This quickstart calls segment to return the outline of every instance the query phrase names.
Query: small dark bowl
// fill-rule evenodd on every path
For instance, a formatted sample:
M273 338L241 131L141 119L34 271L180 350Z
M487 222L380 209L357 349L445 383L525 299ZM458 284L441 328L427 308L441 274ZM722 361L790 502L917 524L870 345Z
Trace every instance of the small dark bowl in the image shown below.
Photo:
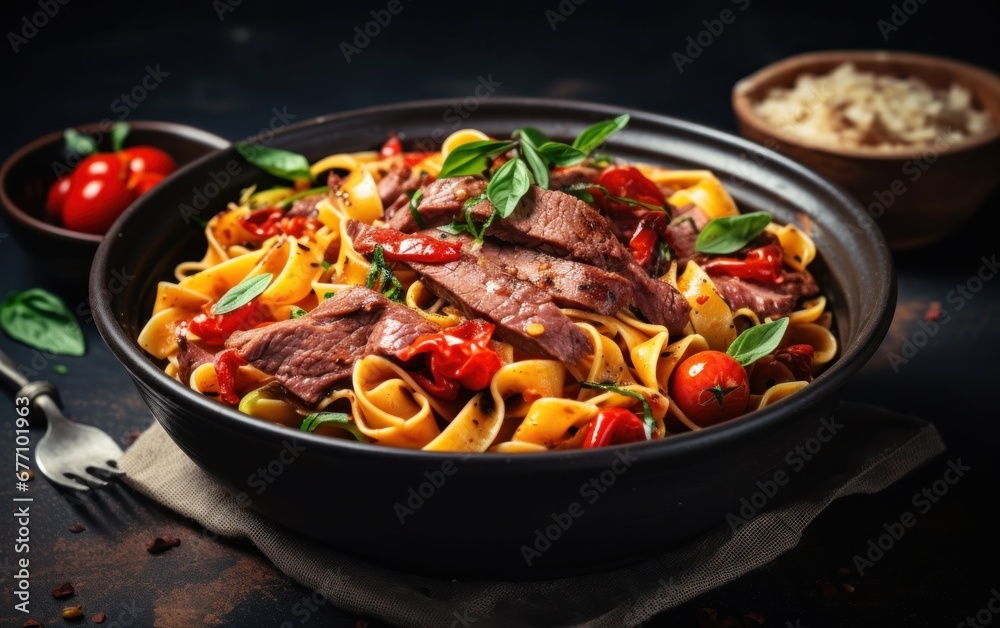
M6 160L0 170L0 201L15 238L50 276L68 283L81 283L85 281L98 246L104 236L70 230L52 222L46 214L45 203L48 191L60 173L64 173L78 162L69 160L64 145L63 131L59 131L42 137L23 147ZM208 153L229 146L228 140L199 129L175 123L151 121L130 122L131 129L125 146L148 145L163 149L173 157L179 168ZM98 123L75 127L79 132L101 138L99 145L100 150L110 150L110 133Z
M622 158L682 168L711 168L726 183L744 210L767 209L783 222L809 223L821 255L815 266L835 314L841 349L839 359L802 392L765 409L710 429L637 445L525 455L463 455L394 449L321 437L253 419L183 387L137 346L136 337L150 314L158 280L169 279L177 261L200 258L206 246L199 226L182 214L197 193L210 198L201 218L220 210L248 184L269 180L231 148L203 158L127 210L112 229L123 237L106 239L97 253L90 286L94 314L105 341L129 371L148 406L173 439L200 466L227 485L256 511L288 528L375 563L423 573L529 579L597 569L634 560L692 538L717 525L757 489L755 481L773 476L795 444L816 433L818 418L831 416L841 387L874 353L889 326L895 302L895 280L889 251L877 227L858 204L838 188L793 161L734 136L660 115L631 111L632 122L609 142L608 151ZM405 142L428 137L439 141L451 131L441 120L447 101L431 101L362 110L314 119L275 133L272 145L317 159L333 152L378 148L390 131L406 132ZM528 125L565 142L587 125L623 113L618 107L547 100L491 99L480 107L472 124L495 137L506 136L514 129ZM123 269L135 278L123 290L109 289L112 271ZM528 565L523 550L550 545Z

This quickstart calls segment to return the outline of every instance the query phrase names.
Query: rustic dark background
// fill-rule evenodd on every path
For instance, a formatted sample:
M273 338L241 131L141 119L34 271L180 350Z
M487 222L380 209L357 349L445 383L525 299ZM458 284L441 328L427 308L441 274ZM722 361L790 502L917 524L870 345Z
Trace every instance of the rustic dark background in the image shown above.
M487 81L499 96L549 96L641 108L735 131L728 97L734 81L773 61L798 52L836 48L897 49L945 55L1000 71L995 4L938 0L784 3L750 0L685 3L646 3L557 0L452 4L400 0L401 11L347 59L342 48L389 2L374 0L320 7L290 2L112 3L44 0L3 3L0 12L2 78L0 159L41 134L104 118L169 120L192 124L232 139L255 135L280 115L292 121L373 104L442 97L455 99L456 115L470 114L477 85ZM978 215L959 232L931 248L897 255L901 295L893 328L879 353L846 392L847 398L884 405L934 421L950 446L947 454L879 496L849 498L835 504L814 523L799 547L765 568L658 617L651 625L698 626L705 606L718 609L720 617L758 612L769 626L954 626L983 609L1000 583L995 447L999 437L996 353L1000 345L1000 289L989 281L913 359L895 372L886 358L916 331L931 300L947 304L948 292L977 273L982 258L997 254L994 220L1000 201L995 194ZM244 544L210 539L195 526L120 487L81 501L66 499L39 477L33 485L33 616L52 626L62 605L46 592L66 579L76 583L86 612L107 611L110 625L354 625L357 618L323 602L311 610L304 602L310 595ZM84 324L89 354L64 360L68 375L46 374L61 387L74 417L101 426L123 442L152 421L122 369L105 348L92 324ZM861 578L850 560L911 506L912 495L942 477L949 458L974 468ZM56 284L33 268L32 259L47 252L26 250L10 238L0 218L0 292ZM12 617L12 524L0 523L0 620ZM146 539L163 534L182 536L182 548L151 561L141 548ZM0 346L24 364L31 361L31 352L0 333ZM86 300L84 285L56 288L72 307ZM13 411L1 411L3 452L10 452ZM126 98L152 72L155 89ZM77 520L89 528L78 536L66 531ZM735 17L729 25L716 22L725 9Z

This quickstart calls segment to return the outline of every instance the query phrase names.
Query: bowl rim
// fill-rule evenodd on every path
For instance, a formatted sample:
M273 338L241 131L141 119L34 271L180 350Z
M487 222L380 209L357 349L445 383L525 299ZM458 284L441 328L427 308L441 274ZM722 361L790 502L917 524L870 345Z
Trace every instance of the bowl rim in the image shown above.
M0 169L0 202L6 214L26 228L63 240L92 243L96 245L104 239L106 234L100 235L76 231L39 219L19 206L8 194L6 184L10 170L28 155L46 148L52 144L63 141L65 129L44 135L21 147L5 160ZM153 120L137 120L128 122L131 129L136 130L158 132L177 136L203 143L214 151L226 148L231 144L229 140L205 130L181 123ZM84 133L95 131L103 132L104 122L94 122L70 127Z
M605 469L631 447L650 460L696 454L715 445L736 442L756 432L793 419L800 413L807 413L814 397L830 397L874 355L892 320L897 295L895 266L887 244L874 222L857 201L838 186L798 162L738 136L703 125L660 114L607 104L542 98L497 97L483 103L482 110L511 108L571 112L581 117L612 117L624 113L660 129L725 144L736 150L756 151L837 199L859 227L874 235L869 241L884 270L873 283L874 295L884 295L871 314L858 322L855 342L846 351L842 349L836 361L808 386L814 394L790 396L770 406L704 430L684 433L653 441L585 450L557 450L533 453L479 455L467 452L435 452L374 445L297 431L240 413L237 409L224 406L168 377L135 343L118 323L111 305L111 294L104 284L110 254L121 238L107 238L98 248L91 271L89 289L95 323L107 346L142 387L199 415L217 418L216 428L259 435L276 443L295 438L325 454L367 455L376 459L438 464L450 460L479 469L509 468L509 462L516 459L522 472L548 471L554 461L576 468ZM433 99L374 106L319 116L290 125L274 133L275 138L296 133L316 126L373 116L392 120L396 115L429 108L440 110L453 104L449 99ZM113 224L110 231L120 232L123 225L155 196L156 189L129 207ZM195 169L225 150L234 150L235 144L189 163L177 172Z
M916 67L938 66L957 76L970 76L1000 96L1000 75L980 66L950 58L907 51L893 51L877 49L837 49L802 53L784 58L761 68L736 82L731 91L732 107L740 123L752 127L756 132L811 151L835 157L879 161L905 160L923 155L929 147L906 147L881 150L847 147L838 147L790 133L765 121L755 113L751 104L757 100L750 95L760 89L761 85L773 77L815 62L836 64L857 61L881 63L898 63ZM941 156L981 147L1000 139L1000 117L991 114L993 125L984 133L966 137L940 149L934 147L935 152Z

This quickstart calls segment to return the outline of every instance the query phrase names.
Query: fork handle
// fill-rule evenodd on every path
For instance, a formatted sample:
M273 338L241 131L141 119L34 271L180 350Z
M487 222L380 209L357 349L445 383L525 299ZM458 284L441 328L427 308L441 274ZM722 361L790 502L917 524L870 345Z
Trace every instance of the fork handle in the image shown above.
M54 385L45 381L39 381L31 382L19 371L15 362L4 352L0 349L0 383L16 397L28 397L32 404L39 395L47 394L53 398L57 404L61 405L58 392Z

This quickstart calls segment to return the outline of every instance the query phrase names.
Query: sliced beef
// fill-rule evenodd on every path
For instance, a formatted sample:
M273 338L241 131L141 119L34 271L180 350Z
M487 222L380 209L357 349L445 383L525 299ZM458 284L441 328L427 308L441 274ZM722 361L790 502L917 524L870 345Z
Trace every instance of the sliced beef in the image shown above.
M550 175L550 182L549 187L552 189L561 189L575 184L584 183L596 183L603 170L597 168L586 166L570 166L572 167L559 168L555 169Z
M772 285L766 285L740 278L721 275L711 277L720 294L733 310L748 308L762 318L769 316L774 317L782 317L792 312L802 298L816 295L819 291L817 284L809 271L785 271L783 283Z
M408 266L420 274L425 286L436 295L458 308L469 318L483 318L495 323L498 337L531 354L544 356L572 364L591 353L592 349L588 338L555 304L549 294L528 281L523 281L507 273L485 256L463 252L459 260L442 264L407 262ZM370 253L374 247L364 236L375 228L357 221L349 221L347 229L357 251L363 254Z
M470 198L480 195L485 191L487 185L486 181L469 176L451 177L434 181L421 188L422 193L418 206L418 210L425 227L434 227L447 224L462 212L464 202ZM409 233L420 229L410 212L396 211L388 222L386 226Z
M589 338L556 306L549 295L528 282L515 278L484 258L463 253L460 259L446 264L408 263L411 268L421 274L424 285L433 293L457 307L469 318L484 318L496 324L496 333L498 337L530 354L547 357L569 364L574 364L593 352Z
M326 197L324 194L317 194L293 201L291 208L286 212L286 216L290 217L294 217L298 216L310 219L315 219L318 215L317 205Z
M459 241L467 253L481 255L514 277L533 284L550 295L559 306L586 310L609 316L613 315L629 303L632 295L632 284L623 277L588 264L555 257L532 249L487 240L479 247L474 247L474 240L468 235L450 235L438 230L429 229L422 233L447 241Z
M386 218L390 218L394 211L390 212L390 207L393 211L398 208L397 204L402 198L409 199L408 193L414 191L420 187L421 179L419 173L414 171L408 166L404 164L399 164L391 168L379 181L377 185L377 191L383 206L386 210Z
M203 364L214 362L215 355L197 344L190 341L188 337L188 322L183 322L177 327L176 336L178 344L177 358L178 362L178 379L187 386L191 375L195 369Z
M234 333L226 344L256 368L273 376L291 392L308 404L314 404L338 381L351 375L355 362L365 355L393 356L412 343L421 334L438 332L441 328L428 322L414 310L393 302L375 291L361 287L353 287L325 300L302 318L283 321L264 327Z

